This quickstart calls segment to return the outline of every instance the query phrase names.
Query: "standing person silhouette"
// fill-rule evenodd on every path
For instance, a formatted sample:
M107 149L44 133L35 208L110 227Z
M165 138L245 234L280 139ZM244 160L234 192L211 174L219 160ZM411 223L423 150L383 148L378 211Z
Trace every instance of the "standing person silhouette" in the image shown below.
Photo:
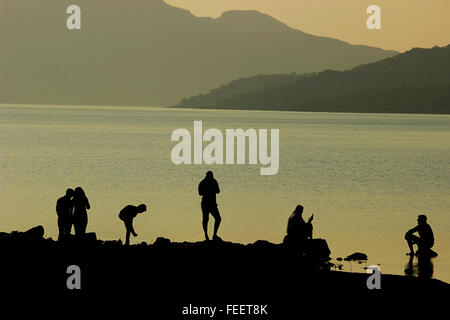
M405 240L407 241L410 251L409 255L414 256L414 252L413 245L415 244L419 247L415 255L426 255L431 253L431 249L434 244L434 237L433 232L430 226L427 222L427 217L424 215L419 215L417 220L419 225L409 230L405 235ZM419 236L414 235L415 232L418 232Z
M85 194L84 190L80 187L76 187L74 191L73 202L74 209L73 218L73 222L75 230L75 236L80 237L84 236L86 232L86 229L88 221L87 211L90 207L89 201Z
M138 236L134 230L133 225L133 220L137 215L137 214L145 212L147 208L145 204L140 204L139 206L129 205L126 206L121 210L119 214L119 218L124 222L126 229L126 245L129 245L130 235L131 233L134 237Z
M202 223L203 228L206 241L209 240L208 232L207 232L209 217L209 213L213 216L215 220L214 227L213 240L222 240L217 236L217 232L221 222L221 217L217 206L216 199L216 194L220 193L218 182L214 178L212 171L208 171L204 179L199 183L198 190L199 195L202 196L201 207L203 216Z
M56 210L58 218L57 220L59 232L58 239L60 241L68 238L71 232L72 225L73 205L72 198L74 193L73 189L70 188L66 190L66 194L57 200L56 206Z

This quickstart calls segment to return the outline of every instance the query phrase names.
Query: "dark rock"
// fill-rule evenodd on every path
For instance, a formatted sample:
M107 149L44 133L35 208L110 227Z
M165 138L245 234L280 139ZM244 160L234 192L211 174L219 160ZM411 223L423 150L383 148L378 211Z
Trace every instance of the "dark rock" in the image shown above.
M341 257L336 258L337 261L342 261L344 259Z
M97 241L96 233L94 232L89 232L91 233L86 233L84 236L83 240L87 241L91 241L93 242Z
M272 249L278 247L279 245L272 243L266 240L258 240L253 243L248 245L250 247L258 248L263 249Z
M331 252L325 239L309 239L307 243L307 247L306 251L307 255L325 258L329 258L329 256Z
M44 233L44 227L40 225L35 227L34 227L24 232L23 235L26 239L33 240L38 240L43 239Z
M162 237L158 237L155 241L153 245L153 246L160 247L166 247L171 243L170 239L169 239Z
M356 252L348 256L343 260L348 261L355 261L364 260L368 260L368 258L366 254L358 252Z

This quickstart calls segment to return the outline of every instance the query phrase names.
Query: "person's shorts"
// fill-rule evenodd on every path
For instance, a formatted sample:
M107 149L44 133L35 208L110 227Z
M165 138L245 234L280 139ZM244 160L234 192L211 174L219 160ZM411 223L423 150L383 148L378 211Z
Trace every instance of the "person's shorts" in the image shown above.
M204 218L208 218L210 213L215 219L216 219L220 218L220 214L218 209L217 204L213 204L203 203L202 201L201 205L203 216Z

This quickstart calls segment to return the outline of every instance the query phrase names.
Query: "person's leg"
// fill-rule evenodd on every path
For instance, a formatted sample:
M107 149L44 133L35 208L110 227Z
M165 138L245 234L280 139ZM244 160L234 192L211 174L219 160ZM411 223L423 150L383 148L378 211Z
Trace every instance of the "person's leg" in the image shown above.
M221 217L219 211L217 207L217 205L213 205L210 210L212 215L213 216L215 220L214 227L213 239L216 238L217 238L217 232L219 228L221 221Z
M209 210L207 206L202 203L201 205L202 213L202 225L206 241L207 240L209 240L209 238L207 230L209 218Z
M64 235L64 226L63 219L60 217L59 216L57 221L59 233L58 237L58 241L61 241L63 239Z
M63 222L63 234L65 239L67 239L69 237L71 230L71 223L70 218L66 217Z
M426 256L430 255L431 251L432 244L422 240L421 238L418 238L418 240L416 243L418 247L418 249L416 253L416 255Z
M135 238L137 235L134 230L133 224L133 220L131 219L129 219L124 221L126 229L126 242L127 246L129 244L130 234L132 234Z
M134 230L133 224L133 220L131 219L129 220L127 220L127 227L131 234L135 237L137 236L137 234Z
M69 217L67 220L66 229L67 227L66 232L66 233L68 237L71 233L73 221L72 217Z
M78 237L80 236L80 223L79 218L75 216L73 220L73 224L74 228L75 236Z
M127 245L128 247L130 240L130 231L127 227L126 232L126 240L125 245Z
M87 219L87 214L86 217L84 217L81 224L80 225L81 231L81 235L85 235L86 234L86 230L88 222Z
M410 255L414 255L414 253L413 244L417 244L419 242L420 238L416 236L411 234L407 234L405 237L406 240L408 244L408 246L410 250Z

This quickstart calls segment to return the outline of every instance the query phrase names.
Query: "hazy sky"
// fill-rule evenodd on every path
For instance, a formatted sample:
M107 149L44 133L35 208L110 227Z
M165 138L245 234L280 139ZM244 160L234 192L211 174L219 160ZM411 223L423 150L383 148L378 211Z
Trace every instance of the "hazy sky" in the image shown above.
M408 50L413 47L431 47L435 45L441 46L450 43L450 0L164 0L169 4L190 10L195 16L202 16L219 17L222 12L230 10L256 10L268 14L294 28L316 35L327 36L340 39L355 44L364 44L401 51ZM381 9L381 30L368 30L366 26L366 20L368 16L366 12L367 6L377 4Z

